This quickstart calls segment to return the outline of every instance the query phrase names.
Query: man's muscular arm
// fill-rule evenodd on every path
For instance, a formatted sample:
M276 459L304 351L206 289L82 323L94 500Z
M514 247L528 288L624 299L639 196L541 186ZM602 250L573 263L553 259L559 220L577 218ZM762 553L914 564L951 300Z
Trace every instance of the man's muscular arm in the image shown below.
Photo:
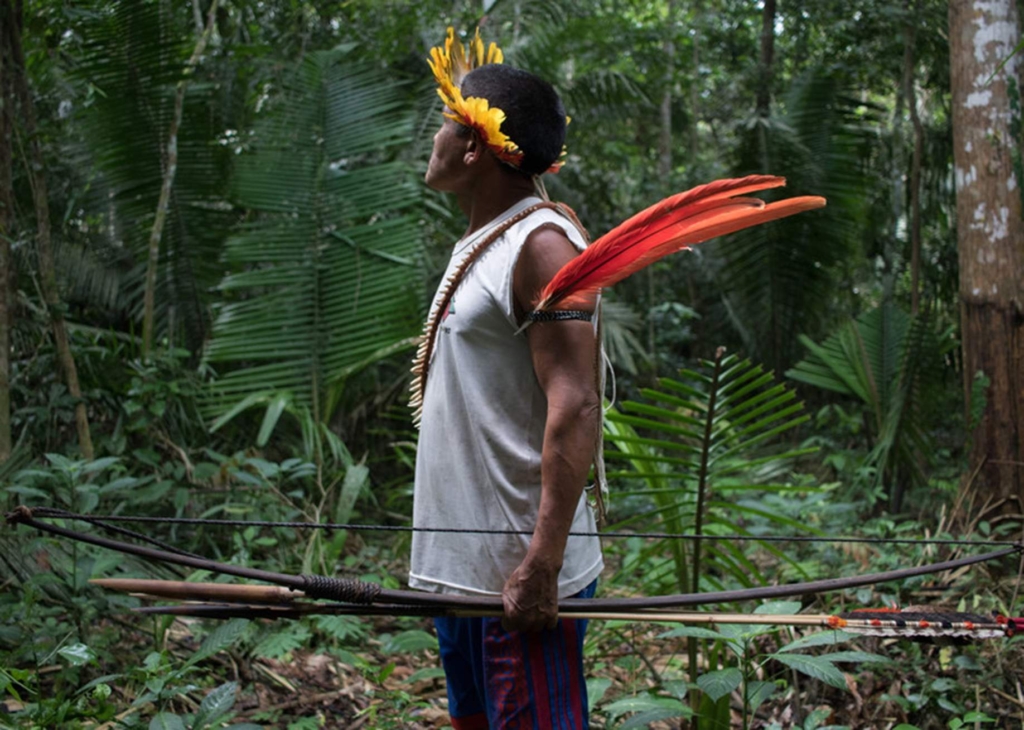
M513 629L536 630L555 625L558 605L557 585L569 532L593 457L601 406L596 390L595 356L596 344L592 322L570 321L534 323L526 331L536 376L548 400L542 455L542 492L537 522L527 555L505 584L503 595L506 626ZM515 270L513 285L517 309L521 317L531 309L541 290L564 264L577 255L577 251L560 231L540 228L527 239Z

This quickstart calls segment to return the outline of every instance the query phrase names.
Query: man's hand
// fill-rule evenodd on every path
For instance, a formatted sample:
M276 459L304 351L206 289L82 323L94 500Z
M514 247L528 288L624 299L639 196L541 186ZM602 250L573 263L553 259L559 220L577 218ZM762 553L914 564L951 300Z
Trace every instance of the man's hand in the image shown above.
M506 582L502 595L504 610L503 627L507 630L528 631L537 631L554 628L557 624L558 604L558 579L559 569L540 561L532 561L529 557L515 570Z

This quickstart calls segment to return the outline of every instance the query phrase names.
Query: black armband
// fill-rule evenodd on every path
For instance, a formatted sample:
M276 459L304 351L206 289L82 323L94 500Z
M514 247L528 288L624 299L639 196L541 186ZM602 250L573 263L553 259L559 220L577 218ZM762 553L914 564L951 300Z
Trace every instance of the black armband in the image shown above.
M592 321L594 313L580 310L552 310L550 311L533 311L527 314L527 319L533 322L539 322L562 321L571 320Z

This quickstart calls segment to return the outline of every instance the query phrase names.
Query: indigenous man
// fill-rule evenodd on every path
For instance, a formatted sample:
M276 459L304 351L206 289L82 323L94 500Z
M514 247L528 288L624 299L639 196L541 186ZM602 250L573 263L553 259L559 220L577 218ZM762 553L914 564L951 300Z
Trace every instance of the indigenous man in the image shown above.
M583 490L600 431L595 303L579 311L557 313L557 321L529 321L540 290L586 243L571 219L534 194L536 178L559 163L567 121L560 98L548 83L528 73L501 64L501 54L492 43L487 55L477 35L466 54L450 28L446 46L431 53L446 117L435 138L425 182L432 188L453 194L469 221L465 236L455 244L444 281L435 298L416 365L413 403L418 407L421 427L415 478L414 526L410 585L421 590L466 595L502 595L505 619L437 619L436 626L448 684L449 710L455 728L588 728L582 649L586 622L557 619L559 598L591 596L603 564L593 516ZM459 79L467 54L478 67ZM478 532L432 532L451 528Z

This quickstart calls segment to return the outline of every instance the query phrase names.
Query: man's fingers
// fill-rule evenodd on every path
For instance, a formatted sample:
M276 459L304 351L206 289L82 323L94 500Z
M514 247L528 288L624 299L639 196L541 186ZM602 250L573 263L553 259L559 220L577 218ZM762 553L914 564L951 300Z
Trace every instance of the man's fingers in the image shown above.
M508 581L502 595L503 613L501 624L506 631L535 632L554 629L558 622L558 611L557 600L547 596L545 591L527 590L525 581L519 579L519 574L517 570Z
M504 614L501 620L502 627L507 631L533 632L553 629L557 626L558 620L557 613L549 614L536 610L525 610L513 601L504 601Z
M503 615L501 619L502 628L506 631L511 631L516 630L516 617L518 613L518 606L512 597L507 592L502 596L503 602Z

